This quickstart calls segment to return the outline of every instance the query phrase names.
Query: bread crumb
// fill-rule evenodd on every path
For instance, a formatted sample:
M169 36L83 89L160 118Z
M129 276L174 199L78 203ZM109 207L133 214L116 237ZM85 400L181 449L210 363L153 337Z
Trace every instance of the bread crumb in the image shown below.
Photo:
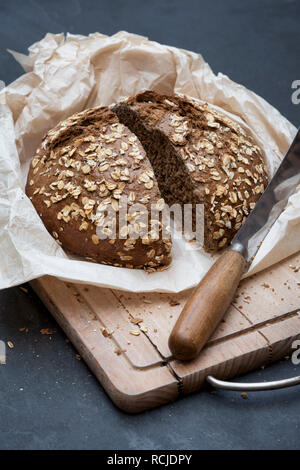
M14 348L14 344L10 341L8 341L7 344L10 349L13 349Z
M248 399L248 397L247 393L243 392L242 391L241 396L243 399Z
M127 351L126 350L126 349L115 348L114 353L118 355L118 356Z
M101 331L103 336L106 338L108 337L112 337L111 336L113 333L113 331L110 332L106 329L108 328L103 328Z
M45 329L41 329L40 332L42 335L50 335L56 332L54 331L56 330L49 329L51 328L47 328Z

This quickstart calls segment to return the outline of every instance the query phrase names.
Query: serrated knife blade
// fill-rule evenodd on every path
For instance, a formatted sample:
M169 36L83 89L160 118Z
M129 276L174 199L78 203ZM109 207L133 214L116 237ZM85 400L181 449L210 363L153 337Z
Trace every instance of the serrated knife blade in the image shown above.
M297 186L300 182L300 127L285 157L254 208L231 242L231 248L242 253L247 263L250 262L257 252L267 234L286 206L288 199L294 192Z

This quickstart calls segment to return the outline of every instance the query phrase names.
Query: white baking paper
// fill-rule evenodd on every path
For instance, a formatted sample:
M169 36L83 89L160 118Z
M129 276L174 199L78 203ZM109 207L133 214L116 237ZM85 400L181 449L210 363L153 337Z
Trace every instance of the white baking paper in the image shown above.
M46 230L24 190L29 163L44 134L61 120L88 107L110 104L125 96L133 95L145 89L151 89L164 93L180 92L216 105L241 118L254 134L264 149L268 166L272 175L296 134L296 128L265 100L221 74L215 75L199 54L159 44L144 37L122 31L110 37L97 33L88 36L53 34L47 34L44 39L30 47L28 56L11 51L16 60L22 65L26 73L0 92L0 248L1 252L0 275L0 288L6 288L45 275L53 275L65 280L133 291L178 292L196 285L211 265L213 258L202 251L191 251L186 249L187 244L182 240L174 240L172 267L165 271L149 274L142 271L107 266L69 258ZM261 247L247 275L261 270L300 250L300 196L299 192L291 197L287 207L273 227Z

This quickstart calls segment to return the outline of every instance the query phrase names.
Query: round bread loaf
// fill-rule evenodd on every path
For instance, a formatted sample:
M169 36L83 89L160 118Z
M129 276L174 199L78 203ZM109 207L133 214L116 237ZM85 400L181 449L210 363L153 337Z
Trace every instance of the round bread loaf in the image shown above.
M204 205L204 249L209 252L214 252L228 245L262 194L268 182L267 173L262 151L248 132L236 122L207 104L202 105L187 97L176 95L162 95L152 91L146 91L110 107L99 107L83 111L58 124L54 129L48 132L33 158L27 180L26 191L49 232L64 249L92 261L130 268L141 268L151 271L166 269L171 261L171 239L162 235L168 233L168 226L163 224L163 219L152 218L151 208L162 209L165 201L169 206L191 204L193 208L193 230L196 230L195 209L198 203ZM120 215L124 197L129 207L125 222L118 217L105 217L105 209Z
M117 113L119 120L138 136L151 162L162 196L169 205L176 203L193 205L204 204L204 247L206 251L214 252L228 245L264 191L268 181L266 168L262 151L250 134L236 122L206 104L201 105L192 99L181 96L169 96L150 91L146 91L115 105L112 109ZM196 230L195 219L192 230Z
M115 113L105 107L98 107L76 114L60 123L45 136L31 163L26 187L26 191L47 229L63 248L88 260L110 265L131 268L143 268L149 271L166 269L171 260L171 238L162 238L162 224L157 220L151 220L151 204L160 210L164 204L150 163L137 137L126 127L120 123ZM129 207L124 224L120 226L118 217L105 217L105 211L109 209L116 216L121 208L122 198L126 198ZM141 231L146 225L150 231L141 236ZM139 210L130 211L130 206L134 207L138 204ZM148 224L141 222L146 213Z

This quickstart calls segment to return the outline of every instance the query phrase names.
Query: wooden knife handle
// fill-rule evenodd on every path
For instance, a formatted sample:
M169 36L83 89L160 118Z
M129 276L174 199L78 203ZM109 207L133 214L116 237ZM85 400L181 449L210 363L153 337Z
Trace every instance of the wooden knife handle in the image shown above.
M230 304L234 296L244 268L245 262L244 258L239 252L232 250L227 250L220 256L196 288L183 309L171 333L169 340L169 347L174 357L180 360L190 360L197 356L221 320Z

